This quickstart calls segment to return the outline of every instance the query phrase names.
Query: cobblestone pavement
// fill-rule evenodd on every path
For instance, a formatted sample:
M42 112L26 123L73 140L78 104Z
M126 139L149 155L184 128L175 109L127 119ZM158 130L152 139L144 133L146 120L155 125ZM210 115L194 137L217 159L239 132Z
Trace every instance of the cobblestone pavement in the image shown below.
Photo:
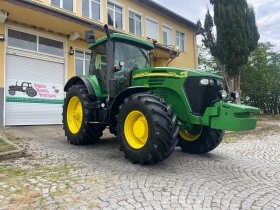
M95 145L89 146L76 146L69 144L63 134L62 126L26 126L4 128L7 135L21 137L14 140L24 147L29 155L22 158L0 162L0 210L7 209L196 209L280 209L280 132L268 131L256 135L247 136L232 143L222 143L216 150L204 155L196 155L186 154L177 149L171 157L160 164L147 166L135 165L125 159L123 153L118 150L118 144L113 136L105 134L101 141Z

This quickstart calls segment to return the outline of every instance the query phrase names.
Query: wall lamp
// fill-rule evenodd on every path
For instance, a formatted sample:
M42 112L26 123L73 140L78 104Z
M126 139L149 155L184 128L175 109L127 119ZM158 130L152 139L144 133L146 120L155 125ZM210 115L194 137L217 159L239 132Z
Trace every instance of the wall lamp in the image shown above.
M4 41L5 39L5 35L4 34L0 34L0 41Z
M78 32L72 32L69 36L69 40L72 41L74 41L78 39L79 37L80 39L80 33Z
M72 46L70 46L69 55L73 55L74 54L74 50Z
M2 23L3 24L6 20L8 16L8 12L4 10L1 10L0 8L0 23Z

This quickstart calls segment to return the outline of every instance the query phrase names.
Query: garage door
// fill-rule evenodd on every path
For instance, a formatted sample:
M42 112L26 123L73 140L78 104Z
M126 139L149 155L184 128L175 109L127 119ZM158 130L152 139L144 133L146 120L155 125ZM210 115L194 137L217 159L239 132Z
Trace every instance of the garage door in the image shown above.
M50 124L61 124L62 120L62 109L64 94L63 90L65 73L64 68L63 47L63 43L57 47L62 48L60 52L55 45L57 41L49 40L46 38L31 34L25 34L25 33L9 29L9 33L6 60L5 83L5 93L6 97L5 110L5 125L27 125ZM36 48L32 46L33 42L36 42ZM17 42L17 38L21 40L21 42Z

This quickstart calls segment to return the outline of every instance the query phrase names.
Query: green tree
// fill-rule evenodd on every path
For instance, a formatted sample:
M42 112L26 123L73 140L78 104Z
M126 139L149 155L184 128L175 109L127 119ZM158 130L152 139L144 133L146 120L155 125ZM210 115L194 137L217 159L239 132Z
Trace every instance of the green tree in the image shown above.
M269 43L260 43L255 51L250 55L248 64L244 66L241 71L241 87L243 94L243 100L250 105L256 106L260 108L265 114L279 114L280 108L280 88L279 90L280 82L280 53L273 51L273 45ZM248 100L244 100L247 98Z
M251 52L256 49L259 38L259 35L255 19L255 14L253 8L248 6L246 0L210 0L210 2L214 8L214 21L208 9L208 11L205 17L203 37L203 42L206 47L210 49L211 54L216 58L225 78L229 91L240 91L240 73L241 67L245 65L248 61L248 58ZM216 35L213 34L214 23L216 27Z
M215 74L222 75L221 68L220 70L219 64L216 58L212 56L209 50L209 49L202 45L199 45L198 48L198 64L199 69Z

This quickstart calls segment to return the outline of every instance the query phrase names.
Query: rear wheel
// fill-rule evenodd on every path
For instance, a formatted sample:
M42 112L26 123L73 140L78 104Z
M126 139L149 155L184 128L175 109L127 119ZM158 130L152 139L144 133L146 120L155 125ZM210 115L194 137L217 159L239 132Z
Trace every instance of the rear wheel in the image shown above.
M216 129L213 129L207 126L196 126L192 131L182 130L179 131L178 137L179 141L177 146L181 147L182 151L184 152L200 154L206 153L216 148L221 142L223 138L224 132L224 131Z
M130 159L133 163L150 164L159 162L164 160L172 154L177 143L177 139L176 136L178 132L178 128L176 125L176 116L171 111L171 107L161 102L159 98L155 96L147 94L139 93L140 94L135 94L126 99L120 108L118 117L117 130L118 138L120 142L120 150L124 152L126 158Z
M91 144L97 142L103 134L103 130L105 129L105 125L99 124L90 124L93 120L93 104L95 100L94 98L90 97L85 86L83 85L73 85L68 91L64 100L63 113L63 128L65 132L65 135L70 143L76 145L87 144Z
M13 90L9 90L9 94L12 96L16 95L15 94L15 91Z

